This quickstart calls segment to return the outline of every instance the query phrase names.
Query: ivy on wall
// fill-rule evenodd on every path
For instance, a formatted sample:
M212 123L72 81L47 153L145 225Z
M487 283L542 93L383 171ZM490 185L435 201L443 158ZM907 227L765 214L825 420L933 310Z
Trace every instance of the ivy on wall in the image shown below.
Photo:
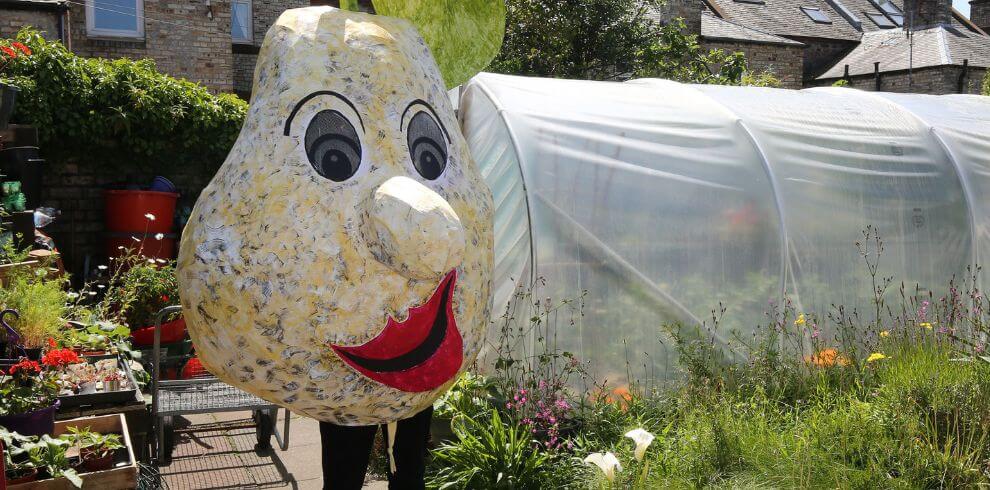
M0 81L20 88L12 122L34 125L38 128L40 143L48 160L57 162L70 160L85 165L98 165L113 171L213 173L223 161L237 136L247 111L247 103L232 94L211 94L205 87L159 73L151 60L84 58L71 53L59 42L45 40L35 29L23 28L16 38L31 49L31 56L18 56L0 72Z

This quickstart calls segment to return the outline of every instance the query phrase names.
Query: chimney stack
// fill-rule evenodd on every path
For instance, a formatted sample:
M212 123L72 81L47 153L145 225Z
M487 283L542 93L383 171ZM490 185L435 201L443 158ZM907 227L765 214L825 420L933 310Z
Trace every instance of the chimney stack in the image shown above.
M970 3L971 9L970 16L970 20L984 31L990 34L990 0L971 0Z
M947 25L951 23L952 15L952 4L951 0L905 0L905 23L911 21L911 26L915 29L921 29L931 27L938 25ZM979 2L986 2L990 0L973 0Z

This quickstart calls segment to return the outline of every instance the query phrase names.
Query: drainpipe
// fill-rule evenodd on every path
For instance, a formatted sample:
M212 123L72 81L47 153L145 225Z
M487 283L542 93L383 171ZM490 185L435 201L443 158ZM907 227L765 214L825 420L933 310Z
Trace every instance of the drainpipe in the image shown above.
M844 73L842 78L848 83L851 83L851 81L849 73L849 65L845 63L844 68Z
M958 79L957 86L957 93L965 93L965 82L968 76L968 59L964 59L962 66L962 71Z
M881 91L881 83L880 72L879 68L880 62L874 62L875 91Z

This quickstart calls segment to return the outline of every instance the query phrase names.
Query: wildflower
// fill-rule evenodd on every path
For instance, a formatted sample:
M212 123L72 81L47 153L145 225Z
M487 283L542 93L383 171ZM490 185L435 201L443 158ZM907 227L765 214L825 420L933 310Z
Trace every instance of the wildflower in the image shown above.
M11 45L15 48L16 48L20 51L25 55L31 55L32 53L31 49L27 46L22 43L18 42L13 42Z
M879 333L879 335L882 339L883 338L889 337L890 333L888 330L884 330Z
M867 359L867 363L872 363L887 358L887 356L881 353L872 353Z
M819 367L846 366L849 364L849 360L843 356L834 348L828 348L822 350L811 356L804 357L806 362Z
M140 242L141 240L134 236L131 236L131 239L136 242Z
M806 323L805 315L802 312L797 318L794 322L794 325L799 327L803 327Z
M69 292L68 291L67 296L69 300L74 300L78 298L79 296L79 294L74 292Z
M155 221L156 219L155 215L151 213L147 213L143 216L146 218L150 221Z
M613 453L609 452L603 453L593 453L587 456L583 461L586 463L594 464L599 467L609 481L610 482L614 481L616 471L623 471L620 463Z
M637 428L626 433L625 436L633 440L636 445L634 453L637 461L641 461L645 455L646 449L650 446L654 439L654 435L651 433L641 428Z
M17 52L13 49L7 46L0 46L0 51L1 51L6 54L12 58L16 58L17 56Z
M929 322L922 322L918 324L919 327L931 330L932 328L932 324Z
M816 328L812 331L811 337L814 339L815 339L819 338L820 334L820 330Z
M159 241L163 239L164 238L164 234L162 233L158 233L156 234L155 234L154 238Z

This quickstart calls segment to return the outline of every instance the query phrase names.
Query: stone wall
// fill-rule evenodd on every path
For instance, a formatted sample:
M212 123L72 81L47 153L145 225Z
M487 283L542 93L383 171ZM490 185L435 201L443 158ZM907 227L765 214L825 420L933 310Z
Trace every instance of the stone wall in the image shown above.
M701 23L702 3L698 0L667 0L660 5L659 9L659 16L662 21L667 22L678 17L682 18L685 24L685 31L689 34L701 34Z
M915 69L910 79L908 73L904 71L881 73L880 80L880 91L902 93L950 94L958 93L959 78L962 73L962 66L941 66ZM970 94L979 94L982 80L986 72L986 69L970 67L963 83L963 92ZM876 91L876 82L874 76L870 74L850 77L850 87L871 91ZM813 83L818 86L831 85L836 80L824 80Z
M305 7L310 5L310 0L254 0L252 4L253 39L249 45L242 44L236 45L233 57L233 91L245 99L250 97L253 80L253 75L258 51L269 28L286 9Z
M806 82L815 78L826 71L837 60L856 46L859 41L845 41L828 39L792 36L783 36L807 45L804 51L803 75Z
M970 3L971 10L970 15L970 20L986 32L990 33L990 0L972 0Z
M950 24L952 19L951 8L952 10L952 0L905 0L904 4L905 18L906 23L910 17L909 13L914 10L915 14L913 22L914 27L919 28L941 24Z
M62 34L59 29L59 18L65 14L60 8L33 8L26 6L22 6L9 2L0 1L0 38L13 38L20 29L25 26L32 26L40 30L45 38L51 40L55 39L62 40Z
M146 0L144 4L145 26L145 39L91 38L86 33L86 6L71 4L71 48L77 54L88 57L125 58L139 59L149 58L155 61L158 69L170 75L202 84L215 92L229 92L233 90L233 56L231 50L230 0L188 0L173 2ZM212 20L208 14L212 9Z
M755 73L769 71L782 82L782 88L797 89L802 88L804 46L761 43L754 43L715 41L709 41L703 40L701 44L704 50L715 49L720 49L728 53L737 52L744 53L750 70Z

